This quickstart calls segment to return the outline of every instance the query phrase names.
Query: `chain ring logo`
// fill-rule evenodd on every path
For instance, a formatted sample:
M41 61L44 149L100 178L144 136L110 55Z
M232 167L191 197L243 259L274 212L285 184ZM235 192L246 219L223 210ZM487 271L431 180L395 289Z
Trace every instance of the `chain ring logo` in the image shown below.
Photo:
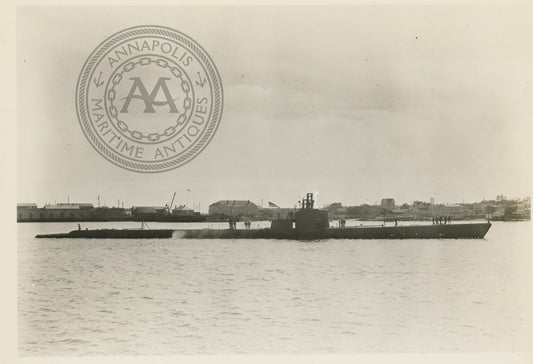
M86 61L79 76L76 93L76 103L78 119L85 135L93 147L105 158L116 165L131 171L147 173L165 172L180 167L194 158L209 144L217 129L221 119L223 107L223 92L220 76L212 60L202 47L188 36L170 28L158 26L140 26L122 30L108 38L95 49Z

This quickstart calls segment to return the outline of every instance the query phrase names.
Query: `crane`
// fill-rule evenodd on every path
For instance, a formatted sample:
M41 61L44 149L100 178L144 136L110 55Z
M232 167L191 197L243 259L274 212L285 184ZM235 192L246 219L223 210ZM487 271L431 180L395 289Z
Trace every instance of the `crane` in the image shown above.
M168 208L169 215L171 213L172 209L173 202L175 198L176 192L174 192L171 202Z

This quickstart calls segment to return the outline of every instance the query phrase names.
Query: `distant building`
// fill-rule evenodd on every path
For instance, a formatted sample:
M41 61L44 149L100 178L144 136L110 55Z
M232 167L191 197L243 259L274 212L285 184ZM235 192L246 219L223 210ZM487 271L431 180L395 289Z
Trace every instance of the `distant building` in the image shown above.
M195 214L194 210L184 205L182 205L175 207L172 211L172 215L183 216L190 216L195 215Z
M17 206L17 221L30 221L34 219L38 216L38 212L37 205L33 203L18 203Z
M94 208L93 204L89 203L56 203L58 204L50 205L45 205L44 208L47 209L78 209L87 210L94 209Z
M395 200L392 198L385 198L381 200L381 204L380 204L382 208L388 208L393 209L395 206Z
M99 221L125 220L127 216L132 214L124 208L116 207L99 207L91 210L91 215L94 220Z
M121 208L94 208L93 204L83 203L61 203L50 205L46 205L39 209L36 204L19 203L17 206L17 222L40 222L63 221L98 221L121 220L125 218L126 214L125 209Z
M81 209L78 204L61 204L47 205L42 208L33 207L29 207L28 204L17 204L17 221L20 222L45 221L73 221L91 219L90 209Z
M430 203L429 203L422 201L414 201L412 205L414 207L412 208L426 210L430 207Z
M17 206L17 210L26 209L35 209L37 208L37 204L33 203L18 203Z
M167 214L168 210L167 206L139 206L137 207L132 207L131 211L133 216L137 218L145 218L147 219L152 218L158 215L162 215Z
M526 197L526 198L518 202L517 207L517 213L521 214L525 214L530 215L531 213L531 204L530 197Z
M259 209L257 205L249 200L221 200L214 203L209 206L209 214L212 215L239 216L253 216L257 214Z

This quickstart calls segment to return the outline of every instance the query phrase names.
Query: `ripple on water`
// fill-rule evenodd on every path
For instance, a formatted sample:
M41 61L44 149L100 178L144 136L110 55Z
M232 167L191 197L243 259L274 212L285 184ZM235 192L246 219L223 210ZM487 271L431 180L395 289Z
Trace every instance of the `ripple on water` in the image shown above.
M190 242L169 239L160 241L92 240L34 240L32 231L21 231L18 245L19 347L21 355L96 355L258 353L410 352L461 351L524 351L529 345L529 291L522 288L530 286L529 231L519 225L495 223L483 244L469 240L443 244L436 241L334 241L305 243L290 241L201 241ZM38 229L40 224L19 224L22 230Z

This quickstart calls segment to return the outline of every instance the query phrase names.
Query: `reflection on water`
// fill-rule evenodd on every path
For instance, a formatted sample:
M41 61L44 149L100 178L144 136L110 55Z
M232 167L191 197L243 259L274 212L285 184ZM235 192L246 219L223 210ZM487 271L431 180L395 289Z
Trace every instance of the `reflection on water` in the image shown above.
M77 228L75 223L18 224L19 350L20 355L52 355L282 353L465 352L526 350L529 344L530 254L529 226L525 223L495 223L484 240L335 240L312 242L252 240L74 240L34 239L35 234L67 231ZM139 227L134 222L117 223L83 223L81 227ZM152 224L152 228L213 226L217 224Z

